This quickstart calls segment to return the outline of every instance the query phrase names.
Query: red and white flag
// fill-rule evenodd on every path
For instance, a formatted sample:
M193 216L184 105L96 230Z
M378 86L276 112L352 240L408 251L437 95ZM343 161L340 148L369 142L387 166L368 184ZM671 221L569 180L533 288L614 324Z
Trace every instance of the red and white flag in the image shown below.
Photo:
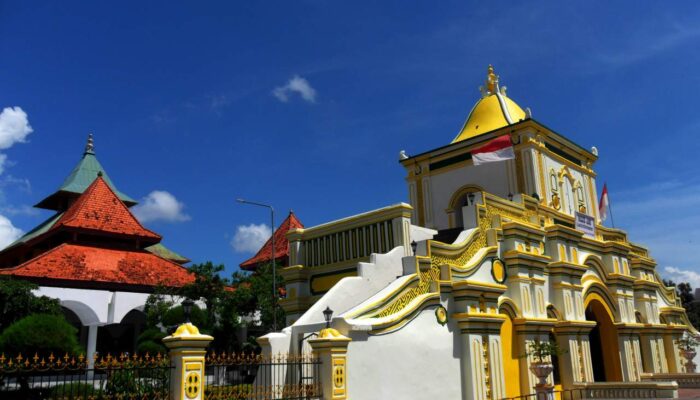
M604 184L604 185L599 203L599 213L601 222L606 220L607 218L609 203L608 193L606 184Z
M479 165L492 162L502 161L515 158L513 146L511 142L510 135L504 135L490 141L481 147L476 148L471 151L471 154L474 165Z

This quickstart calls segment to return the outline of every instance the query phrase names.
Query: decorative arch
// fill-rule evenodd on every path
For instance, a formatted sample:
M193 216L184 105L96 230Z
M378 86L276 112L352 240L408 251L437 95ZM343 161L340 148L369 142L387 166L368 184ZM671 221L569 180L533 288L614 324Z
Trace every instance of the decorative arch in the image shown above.
M595 326L589 333L589 338L591 357L592 363L599 367L593 369L595 381L622 381L622 369L619 348L619 341L617 329L615 325L616 318L616 314L611 308L612 304L609 303L609 299L599 290L602 285L595 283L585 290L584 301L586 320L596 322Z
M590 255L584 260L583 264L589 267L595 271L599 277L602 283L607 281L608 273L601 259L598 256Z
M445 210L450 218L451 226L456 227L462 226L461 209L464 205L466 197L469 193L483 192L483 188L477 185L472 184L468 184L462 186L454 192L449 201L447 209Z
M563 321L564 319L563 315L561 313L554 305L550 303L546 308L548 318L555 319L558 321Z
M60 305L76 314L83 326L93 325L97 325L101 322L96 312L89 305L79 301L73 300L62 300Z
M520 310L513 300L508 297L503 296L499 299L498 308L500 314L506 314L512 319L518 318L521 314Z
M618 310L609 291L608 291L606 287L601 284L596 282L592 282L584 288L583 292L584 304L584 309L586 309L592 301L596 300L600 302L613 322L620 322Z

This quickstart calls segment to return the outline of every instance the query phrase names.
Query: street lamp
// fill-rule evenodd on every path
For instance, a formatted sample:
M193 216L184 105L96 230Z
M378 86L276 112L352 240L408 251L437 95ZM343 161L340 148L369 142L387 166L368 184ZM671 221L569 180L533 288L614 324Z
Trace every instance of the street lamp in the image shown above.
M330 328L330 324L333 312L328 305L327 307L323 312L324 318L326 322L326 328Z
M274 208L270 205L238 198L236 201L243 204L247 204L262 207L268 208L270 210L271 222L271 248L272 246L271 257L273 278L272 289L273 290L272 295L273 331L277 331L277 314L276 310L277 306L277 295L276 277L275 248L275 240L274 233L275 235L274 223Z
M194 305L194 301L189 298L186 298L182 303L183 312L185 321L185 323L190 323L191 313L193 305Z

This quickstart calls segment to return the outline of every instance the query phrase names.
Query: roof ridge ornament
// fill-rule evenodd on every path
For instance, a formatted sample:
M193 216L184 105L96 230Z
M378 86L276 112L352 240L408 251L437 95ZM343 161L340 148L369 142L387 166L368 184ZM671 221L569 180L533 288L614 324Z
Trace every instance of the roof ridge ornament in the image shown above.
M94 145L93 134L89 132L87 142L84 153L94 154Z

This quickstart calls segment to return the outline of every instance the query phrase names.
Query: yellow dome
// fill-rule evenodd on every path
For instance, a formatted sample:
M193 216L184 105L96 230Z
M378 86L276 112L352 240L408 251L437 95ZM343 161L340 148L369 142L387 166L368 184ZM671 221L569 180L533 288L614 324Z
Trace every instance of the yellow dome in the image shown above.
M470 113L460 132L451 143L455 143L520 121L528 117L524 110L505 95L505 87L501 89L498 85L498 78L493 71L493 67L489 66L486 84L486 87L481 87L482 97L476 104Z

